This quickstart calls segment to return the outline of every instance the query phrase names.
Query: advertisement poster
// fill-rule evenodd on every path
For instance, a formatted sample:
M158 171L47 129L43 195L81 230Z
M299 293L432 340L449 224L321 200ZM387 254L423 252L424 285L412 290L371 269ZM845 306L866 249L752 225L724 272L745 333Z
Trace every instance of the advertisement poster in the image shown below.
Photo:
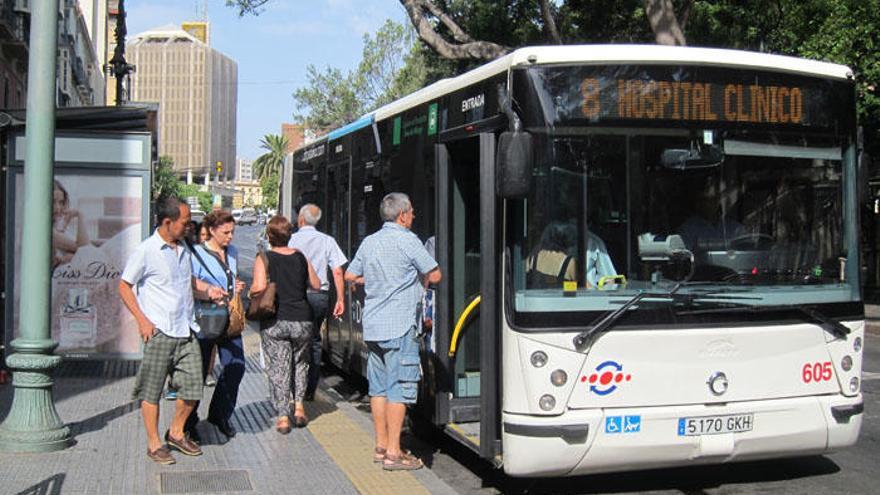
M140 345L135 322L118 295L118 284L128 256L142 240L142 214L144 178L140 176L78 174L58 173L55 178L52 209L53 231L51 304L51 338L60 344L55 353L73 357L86 357L98 354L136 355L140 353ZM19 332L19 280L28 275L20 272L21 240L28 230L22 223L23 201L23 174L17 173L15 181L15 277L13 329L17 337Z

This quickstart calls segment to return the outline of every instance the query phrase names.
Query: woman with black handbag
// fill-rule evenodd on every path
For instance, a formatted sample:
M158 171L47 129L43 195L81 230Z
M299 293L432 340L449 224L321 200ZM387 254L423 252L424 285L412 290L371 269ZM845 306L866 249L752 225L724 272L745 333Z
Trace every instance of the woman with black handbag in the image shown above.
M196 308L196 317L201 329L198 335L203 365L203 379L208 376L213 349L216 344L222 369L219 375L210 404L207 420L229 439L237 433L230 421L236 405L239 387L245 372L245 361L241 330L242 323L232 319L234 329L230 325L230 310L235 310L244 288L244 283L237 279L237 249L231 245L235 227L234 217L228 212L220 210L207 215L203 221L203 227L207 230L208 239L201 244L192 246L192 270L193 276L225 288L230 295L230 299L223 304L200 303ZM193 437L199 420L196 407L187 421L187 429Z
M291 224L284 216L276 215L269 220L266 230L271 250L256 257L251 288L251 306L259 305L258 300L262 301L263 294L274 282L275 294L274 301L267 301L269 307L274 302L275 314L261 319L262 347L267 360L266 370L269 380L270 396L277 413L276 430L283 435L291 431L291 414L296 427L304 427L307 423L303 402L307 381L311 335L312 313L306 297L307 286L317 291L320 287L320 280L302 252L287 247L291 234ZM291 402L294 406L291 412Z

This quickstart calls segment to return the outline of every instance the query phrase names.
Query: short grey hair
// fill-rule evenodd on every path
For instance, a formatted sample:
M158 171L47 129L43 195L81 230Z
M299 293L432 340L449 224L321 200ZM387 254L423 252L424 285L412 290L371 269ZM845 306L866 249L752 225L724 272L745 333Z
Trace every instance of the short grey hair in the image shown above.
M393 192L386 195L383 199L380 205L380 216L383 221L388 222L393 222L403 213L412 210L412 205L409 197L405 193Z
M321 209L317 205L309 203L302 206L299 210L298 217L303 219L306 224L311 226L315 226L319 221L321 219L322 213Z

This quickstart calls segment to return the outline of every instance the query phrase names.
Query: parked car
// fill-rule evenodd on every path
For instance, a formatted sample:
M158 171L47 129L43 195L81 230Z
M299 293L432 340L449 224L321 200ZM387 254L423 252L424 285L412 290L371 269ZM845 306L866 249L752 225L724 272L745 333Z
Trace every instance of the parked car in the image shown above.
M235 222L240 225L252 225L256 224L258 220L256 212L253 208L244 208L241 211L240 218Z
M243 211L242 209L233 209L231 212L233 219L234 220L236 224L240 224L240 222Z
M203 222L203 220L206 214L204 211L197 209L191 209L191 221L193 221L199 223Z

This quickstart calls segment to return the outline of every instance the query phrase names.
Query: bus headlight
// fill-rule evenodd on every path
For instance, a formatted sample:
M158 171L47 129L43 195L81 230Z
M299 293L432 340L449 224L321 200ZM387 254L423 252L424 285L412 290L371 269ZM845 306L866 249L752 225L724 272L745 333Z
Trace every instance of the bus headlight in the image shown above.
M530 356L530 361L533 366L537 368L543 367L548 362L548 357L546 353L542 351L536 351Z
M859 389L859 378L857 377L853 377L850 381L849 386L851 393L856 393Z
M539 407L545 411L549 411L555 408L556 402L555 398L552 395L546 394L539 399Z
M567 381L567 373L561 369L557 369L551 373L550 379L552 384L558 387L564 385Z
M862 348L862 338L860 337L856 337L853 342L853 348L855 352L859 352Z
M845 371L849 372L852 368L853 362L852 358L848 355L847 355L842 358L841 363L841 368Z

